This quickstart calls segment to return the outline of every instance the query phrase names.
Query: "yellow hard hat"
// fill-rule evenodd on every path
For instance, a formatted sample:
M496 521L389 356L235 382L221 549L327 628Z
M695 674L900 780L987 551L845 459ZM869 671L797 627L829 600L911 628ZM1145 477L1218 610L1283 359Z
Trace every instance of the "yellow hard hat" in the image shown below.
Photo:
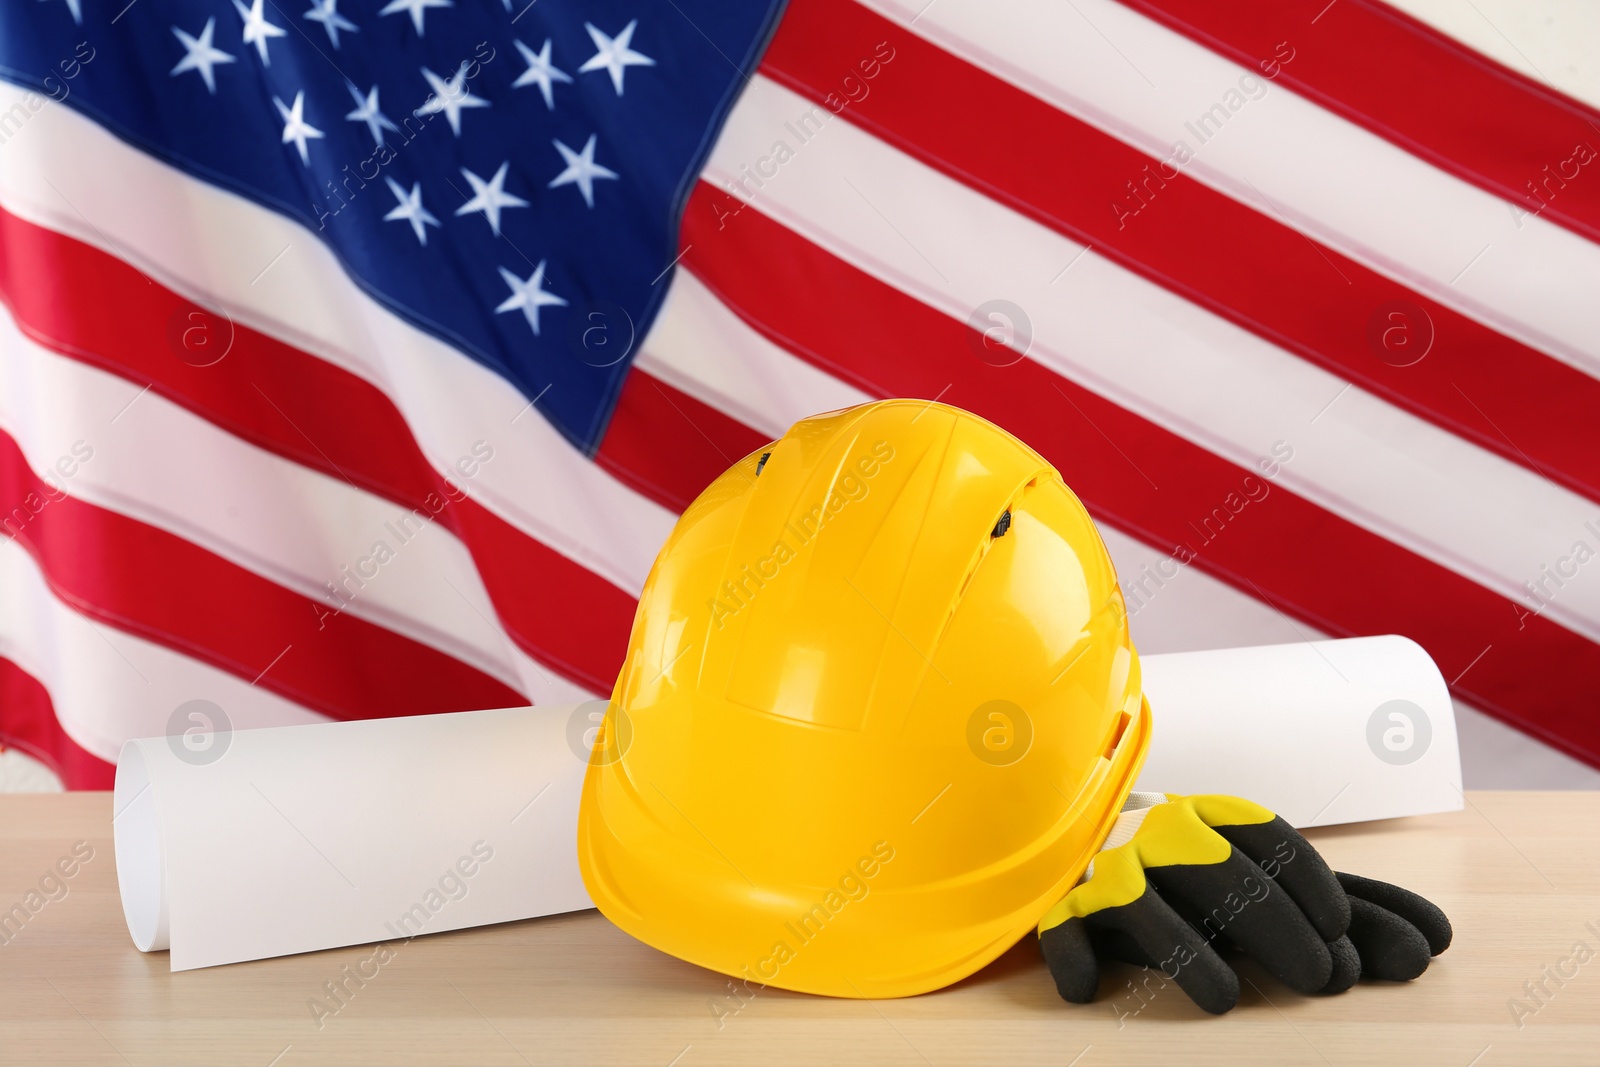
M926 401L888 400L808 418L722 474L683 514L656 560L639 601L628 651L588 766L579 814L580 869L599 910L628 933L665 952L753 984L842 997L897 997L934 990L974 973L1018 941L1076 882L1114 821L1148 748L1149 713L1112 563L1088 514L1049 462L1003 430L969 412Z

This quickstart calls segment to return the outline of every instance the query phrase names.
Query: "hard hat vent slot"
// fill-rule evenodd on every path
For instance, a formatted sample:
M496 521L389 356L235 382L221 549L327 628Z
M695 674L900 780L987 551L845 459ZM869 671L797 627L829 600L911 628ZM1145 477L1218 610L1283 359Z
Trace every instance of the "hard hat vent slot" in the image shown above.
M1132 720L1131 714L1125 712L1121 712L1110 736L1109 741L1103 755L1105 759L1109 760L1113 759L1126 731Z
M1005 535L1010 527L1012 520L1012 515L1010 509L1006 509L1002 514L991 532L991 538L998 538Z
M763 453L759 458L755 473L758 478L764 467L773 453L769 451Z

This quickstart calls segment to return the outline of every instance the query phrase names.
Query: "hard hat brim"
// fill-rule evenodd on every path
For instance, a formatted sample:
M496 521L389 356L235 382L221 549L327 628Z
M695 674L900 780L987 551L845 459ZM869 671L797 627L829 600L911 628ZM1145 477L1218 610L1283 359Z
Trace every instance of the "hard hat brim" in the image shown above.
M759 890L708 841L659 823L657 811L640 796L623 760L591 764L585 779L578 838L580 867L587 890L601 913L627 933L666 953L749 984L844 998L898 998L934 991L972 976L1034 930L1041 916L1074 886L1108 833L1143 764L1151 733L1150 707L1143 699L1118 743L1047 835L1007 862L956 880L904 888L872 888L858 904L846 899L827 882ZM773 897L785 898L794 920L775 925ZM830 893L845 902L836 912L825 907ZM996 899L1013 902L997 914Z

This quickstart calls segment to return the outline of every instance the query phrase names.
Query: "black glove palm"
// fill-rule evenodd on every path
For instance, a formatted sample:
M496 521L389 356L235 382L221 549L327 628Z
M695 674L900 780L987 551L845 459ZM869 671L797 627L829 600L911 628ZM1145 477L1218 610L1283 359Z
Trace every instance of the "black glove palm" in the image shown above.
M1282 819L1254 803L1227 796L1167 797L1161 794L1135 794L1085 879L1038 924L1041 948L1063 998L1080 1004L1093 1000L1098 984L1100 958L1113 958L1157 968L1207 1011L1220 1014L1235 1006L1239 993L1238 979L1217 949L1238 948L1292 989L1305 994L1342 992L1363 975L1400 981L1417 977L1450 942L1451 926L1442 911L1422 897L1386 883L1332 872L1308 841Z

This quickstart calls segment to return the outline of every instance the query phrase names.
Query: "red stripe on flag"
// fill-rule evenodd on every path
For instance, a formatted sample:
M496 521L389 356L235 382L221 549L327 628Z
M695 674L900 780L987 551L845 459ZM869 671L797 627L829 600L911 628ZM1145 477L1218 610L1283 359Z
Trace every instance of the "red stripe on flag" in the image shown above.
M55 716L52 702L43 684L10 660L0 656L0 744L22 751L50 768L68 789L87 790L108 790L113 786L115 767L82 748L66 734Z
M922 39L850 0L795 0L763 61L762 72L819 103L838 90L838 75L887 40L895 51L863 99L842 110L843 117L914 157L1244 328L1493 453L1600 502L1600 381L1401 285L1173 169L1169 178L1153 159ZM1146 182L1147 205L1133 218L1120 218L1111 205L1132 200L1126 184ZM1392 365L1409 359L1424 336L1430 346L1418 363ZM1411 348L1389 349L1383 339L1406 335Z
M289 590L166 531L61 493L36 477L11 435L0 432L0 501L12 502L0 528L33 555L56 597L80 613L208 663L337 719L356 719L513 706L527 702L521 694L479 670L433 648Z
M395 405L378 388L341 368L208 310L153 282L129 264L93 246L0 210L0 294L23 331L42 345L129 380L179 404L246 441L414 508L443 485L413 442L406 447L388 447L411 436Z
M352 373L252 329L236 325L151 282L131 266L97 248L0 210L0 295L23 330L41 345L144 386L254 445L414 509L425 508L467 544L508 634L525 652L593 691L608 692L623 659L635 600L609 582L523 533L470 499L436 509L449 488L423 455L398 408L379 388ZM650 462L639 481L663 486L661 501L670 504L704 473L703 456L674 471L670 454L654 456L637 447L622 452L629 462ZM726 447L729 430L719 425L714 432ZM571 609L584 604L581 620Z
M470 499L453 505L457 533L472 555L474 563L509 636L530 656L594 693L609 694L622 665L637 604L636 599L610 582L527 535Z
M617 406L595 459L600 465L643 494L680 513L711 481L770 438L667 383L634 369L625 380Z
M1121 0L1129 6L1254 71L1274 57L1282 42L1294 49L1292 62L1283 65L1277 79L1293 90L1446 171L1526 210L1595 240L1600 240L1600 175L1590 173L1600 160L1600 112L1507 68L1396 9L1370 0L1177 0Z
M704 182L692 195L682 228L683 263L745 321L785 349L876 396L936 397L972 410L1009 429L1051 459L1097 518L1177 555L1188 548L1198 565L1245 592L1337 636L1403 633L1425 646L1463 698L1589 762L1600 766L1600 721L1586 711L1587 696L1600 688L1600 646L1544 618L1530 616L1510 601L1277 485L1207 538L1199 526L1230 498L1245 499L1247 479L1255 475L1026 358L1002 368L980 360L981 340L976 331L852 266Z

